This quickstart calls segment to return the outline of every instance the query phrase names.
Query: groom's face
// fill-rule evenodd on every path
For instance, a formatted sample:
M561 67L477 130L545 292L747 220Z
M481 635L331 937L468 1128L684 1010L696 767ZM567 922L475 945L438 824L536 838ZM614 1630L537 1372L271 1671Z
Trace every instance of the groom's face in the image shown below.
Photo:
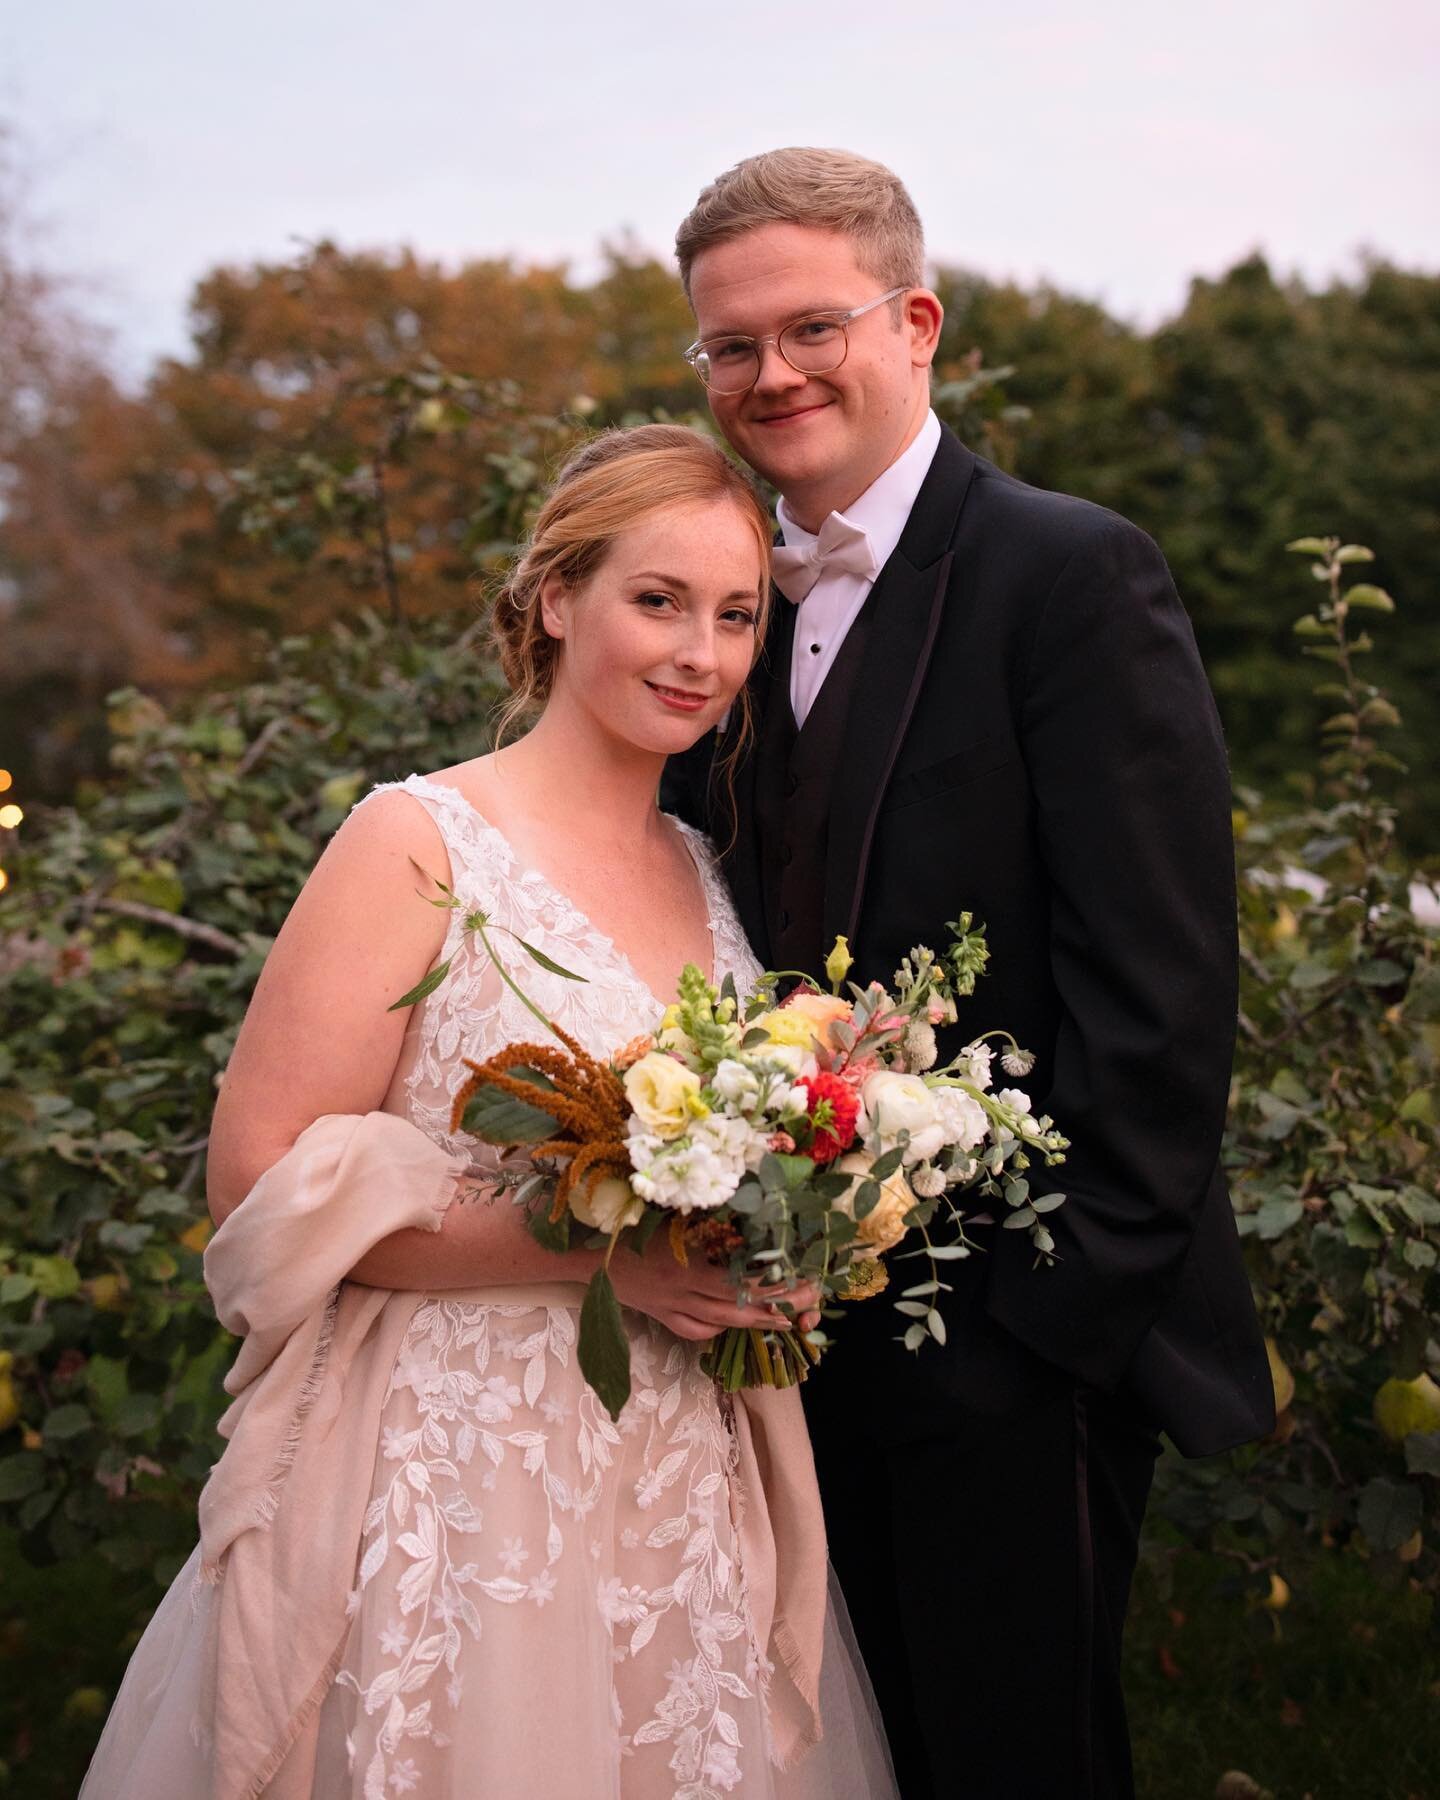
M900 452L928 403L929 315L907 303L899 326L888 303L849 324L847 357L839 368L815 376L791 369L774 344L766 345L759 377L741 393L707 393L714 418L736 451L803 511L840 509L863 492ZM691 295L701 339L733 333L762 338L810 313L850 310L875 298L890 285L860 267L851 238L837 231L779 223L758 228L701 252L691 268ZM938 303L917 289L938 315Z

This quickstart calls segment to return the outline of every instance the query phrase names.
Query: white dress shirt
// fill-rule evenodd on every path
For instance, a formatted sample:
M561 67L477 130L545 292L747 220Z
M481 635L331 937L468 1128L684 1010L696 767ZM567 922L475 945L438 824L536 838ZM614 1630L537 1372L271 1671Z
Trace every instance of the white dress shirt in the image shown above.
M802 726L851 626L874 583L846 571L823 572L798 607L790 672L790 700L797 724ZM875 566L881 570L897 545L940 441L942 427L932 409L912 443L841 516L867 534L873 548ZM777 506L777 518L786 546L805 549L814 544L817 534L808 532L794 521L782 496Z

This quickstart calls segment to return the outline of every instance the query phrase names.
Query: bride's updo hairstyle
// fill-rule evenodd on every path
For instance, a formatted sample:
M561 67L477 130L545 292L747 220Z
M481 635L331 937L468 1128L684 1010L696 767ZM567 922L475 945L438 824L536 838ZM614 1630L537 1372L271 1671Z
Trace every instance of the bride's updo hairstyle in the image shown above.
M758 655L768 614L772 522L752 481L707 436L676 424L601 431L572 453L559 472L531 533L494 602L491 633L494 650L512 694L496 728L498 744L526 717L542 709L553 688L560 646L545 630L538 594L546 579L556 575L569 589L580 587L598 568L616 538L654 510L680 503L731 500L754 530L760 563L761 585L755 647ZM740 731L734 734L725 762L733 765L751 731L747 689L735 701Z

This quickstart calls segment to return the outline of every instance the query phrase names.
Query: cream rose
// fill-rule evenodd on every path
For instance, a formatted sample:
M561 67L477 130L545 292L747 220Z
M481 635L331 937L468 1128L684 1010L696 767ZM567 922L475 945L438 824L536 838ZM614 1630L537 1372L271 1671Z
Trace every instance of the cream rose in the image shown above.
M917 1200L902 1170L896 1170L882 1182L880 1198L873 1210L857 1224L857 1239L880 1254L899 1243L906 1233L905 1218ZM870 1173L874 1160L863 1152L851 1152L840 1158L834 1166L837 1171L854 1177L851 1188L835 1202L836 1207L850 1217L854 1217L854 1202L860 1186Z
M663 1139L672 1139L682 1134L695 1112L692 1102L697 1100L701 1086L699 1076L666 1053L655 1051L644 1056L627 1070L623 1078L626 1095L634 1112L650 1133Z
M884 1070L868 1078L862 1087L863 1135L882 1151L895 1145L902 1131L910 1133L904 1159L907 1164L929 1160L943 1148L945 1136L930 1089L918 1076Z
M628 1182L618 1177L602 1177L587 1194L583 1182L572 1190L569 1201L570 1210L579 1222L610 1235L621 1227L637 1224L644 1215L644 1203L633 1192Z

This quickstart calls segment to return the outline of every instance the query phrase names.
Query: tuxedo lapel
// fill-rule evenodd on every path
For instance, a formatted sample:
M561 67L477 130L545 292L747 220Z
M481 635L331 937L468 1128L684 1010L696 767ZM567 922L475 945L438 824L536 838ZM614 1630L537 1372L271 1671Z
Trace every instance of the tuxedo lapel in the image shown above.
M862 905L869 857L880 807L924 681L951 580L954 537L976 459L946 430L896 550L884 567L866 603L868 657L860 686L852 698L837 760L831 800L823 941L827 946L838 933L854 938Z

